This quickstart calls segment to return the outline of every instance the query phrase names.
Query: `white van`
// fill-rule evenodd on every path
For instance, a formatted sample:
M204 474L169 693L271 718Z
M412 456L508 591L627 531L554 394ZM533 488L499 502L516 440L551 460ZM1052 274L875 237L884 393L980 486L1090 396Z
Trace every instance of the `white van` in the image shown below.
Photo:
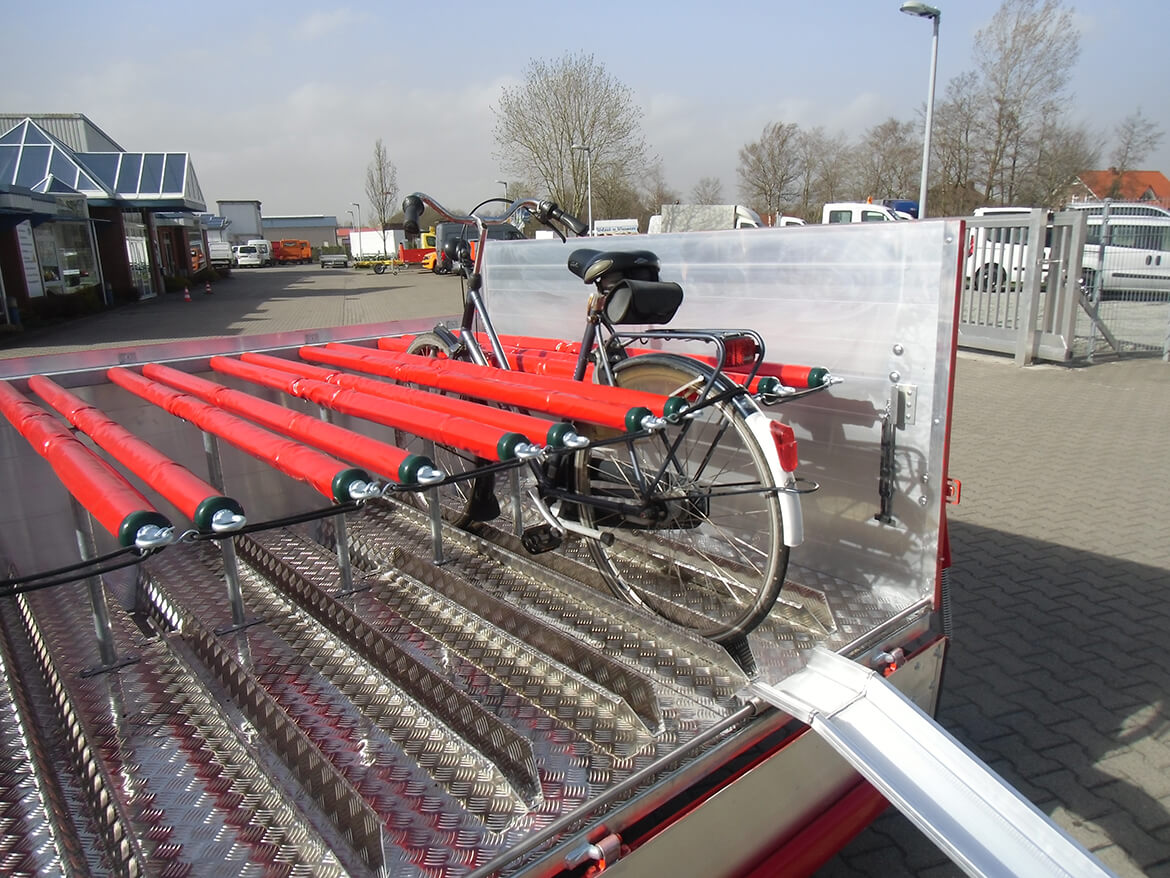
M271 242L264 239L253 239L246 242L247 245L256 247L261 257L261 266L270 266L274 264L274 260Z
M264 266L264 258L259 248L253 243L239 245L236 251L236 262L239 268L252 267L260 268Z
M1155 204L1140 202L1110 202L1110 216L1147 216L1170 217L1170 210ZM1091 215L1103 215L1105 202L1075 202L1069 204L1066 209L1071 210L1084 211Z
M1133 301L1170 301L1170 216L1136 216L1132 215L1110 216L1108 226L1104 227L1102 215L1087 216L1086 241L1083 258L1082 279L1085 292L1092 293L1099 283L1102 299L1125 299Z
M909 217L884 205L870 202L837 202L824 204L822 212L822 224L899 221Z
M1029 248L1029 229L1033 207L985 207L974 210L975 221L969 223L965 277L976 290L989 291L1004 291L1025 282L1027 265L1032 264L1034 257ZM1047 272L1051 251L1051 225L1046 231L1043 252L1039 255L1042 281Z

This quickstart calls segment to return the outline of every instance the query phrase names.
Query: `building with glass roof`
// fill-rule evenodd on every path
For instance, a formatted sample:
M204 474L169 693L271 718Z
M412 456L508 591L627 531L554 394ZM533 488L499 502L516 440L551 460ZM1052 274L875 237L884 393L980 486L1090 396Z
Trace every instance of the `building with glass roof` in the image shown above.
M35 298L94 289L108 305L114 296L141 299L163 290L163 277L189 275L194 251L205 253L204 233L197 215L207 207L188 153L175 152L127 152L82 114L0 115L0 291L18 306Z

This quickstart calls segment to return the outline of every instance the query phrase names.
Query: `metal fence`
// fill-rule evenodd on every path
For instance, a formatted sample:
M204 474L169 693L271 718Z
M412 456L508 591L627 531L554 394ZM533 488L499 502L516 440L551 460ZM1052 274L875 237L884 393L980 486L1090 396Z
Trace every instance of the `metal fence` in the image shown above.
M963 347L1013 354L1021 366L1038 359L1060 362L1089 361L1103 354L1159 354L1170 360L1170 218L1119 216L1076 210L1052 213L1037 209L989 213L968 219L963 292L960 309L960 343Z

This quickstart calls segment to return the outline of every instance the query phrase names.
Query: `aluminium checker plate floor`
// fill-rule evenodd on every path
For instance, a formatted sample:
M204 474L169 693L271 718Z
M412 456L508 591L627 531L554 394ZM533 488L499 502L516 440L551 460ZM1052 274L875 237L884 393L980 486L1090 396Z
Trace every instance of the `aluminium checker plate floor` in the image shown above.
M301 530L265 532L237 539L247 624L233 632L220 552L207 543L173 547L145 564L139 582L110 589L117 655L131 661L113 672L89 674L98 661L85 587L78 585L18 598L19 612L4 617L4 671L18 696L1 703L0 863L34 874L368 874L454 876L467 874L735 712L746 677L722 649L604 595L596 573L570 551L534 557L513 553L515 539L486 527L479 536L445 528L446 564L434 566L427 518L413 509L379 502L348 518L350 550L359 569L350 592L341 594L336 557ZM791 583L790 598L751 640L757 659L772 674L799 666L799 652L821 641L831 645L894 614L841 584L815 582L817 589ZM835 595L831 613L822 593Z

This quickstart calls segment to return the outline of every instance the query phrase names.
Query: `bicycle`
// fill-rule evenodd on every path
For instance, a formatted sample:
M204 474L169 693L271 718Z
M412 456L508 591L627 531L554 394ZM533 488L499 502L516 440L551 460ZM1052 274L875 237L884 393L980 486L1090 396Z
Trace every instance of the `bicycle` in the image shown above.
M541 518L522 528L524 546L532 553L554 548L570 533L582 538L607 586L619 597L693 629L718 642L730 643L753 629L767 616L781 593L790 551L803 537L799 496L817 487L795 477L796 449L792 431L763 413L757 401L778 402L785 389L756 376L764 357L763 339L752 330L618 328L625 326L663 326L671 321L684 296L677 283L659 281L658 257L648 251L601 251L583 248L571 252L567 267L595 290L589 297L588 316L571 375L574 382L594 381L680 399L683 410L648 420L628 432L575 423L574 429L589 444L529 460L537 486L528 496ZM482 267L488 228L525 210L567 242L566 232L583 235L588 227L550 201L488 199L467 215L455 214L424 193L414 193L403 202L407 235L414 233L425 204L452 221L474 223L480 235L473 261L466 241L449 241L447 257L465 267L464 309L458 329L440 325L413 338L406 353L472 362L485 367L510 369L508 344L495 330L483 297ZM467 476L449 481L444 499L448 521L466 528L499 515L493 472L484 472L484 462L453 448L434 449L438 467ZM636 352L633 344L652 340L702 342L715 348L715 356L702 359L666 352ZM477 216L483 206L500 200L509 206L501 216ZM486 339L487 349L478 341L477 324ZM821 387L836 383L826 372Z

